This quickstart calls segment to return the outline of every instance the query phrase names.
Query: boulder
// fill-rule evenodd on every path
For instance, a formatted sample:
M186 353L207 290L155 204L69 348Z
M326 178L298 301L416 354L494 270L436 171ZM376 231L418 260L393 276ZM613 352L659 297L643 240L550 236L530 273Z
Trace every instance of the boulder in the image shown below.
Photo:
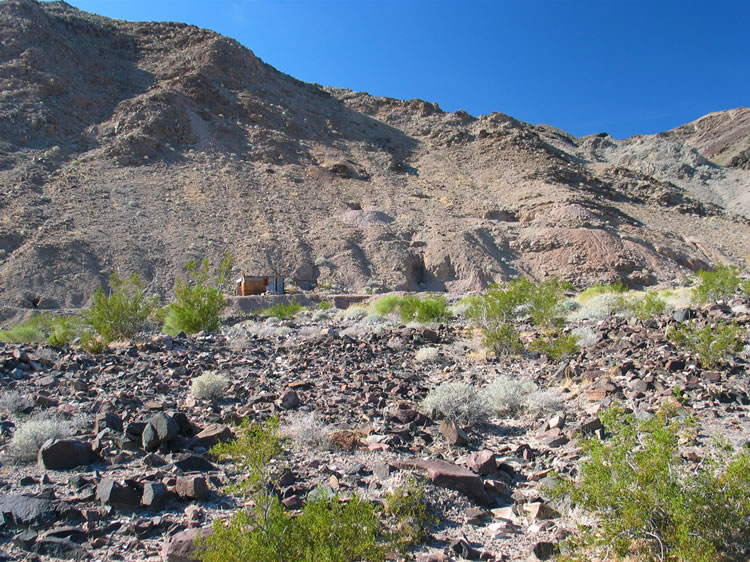
M90 443L77 440L65 439L49 439L43 444L38 453L38 465L48 470L69 470L81 466L86 466L100 459L93 451Z
M160 412L151 417L144 428L141 439L143 447L146 451L154 451L163 443L167 443L176 437L179 432L179 427L176 421L172 417Z
M209 449L220 442L227 442L234 439L234 434L229 426L222 424L211 424L202 430L196 435L191 443L191 448L202 447Z
M195 542L198 537L205 538L211 535L214 531L210 528L194 528L184 530L174 535L166 541L162 549L161 558L163 562L194 562L195 558L196 547Z
M141 495L132 487L120 484L114 480L107 478L103 478L97 486L96 493L96 497L102 505L108 505L120 509L135 509L139 507L141 502Z
M51 524L57 519L57 511L52 501L42 498L38 498L30 496L9 494L2 494L0 497L0 513L5 524L39 528Z
M189 476L178 478L175 485L175 492L181 497L187 499L196 499L201 500L207 498L209 494L209 490L205 478L201 476Z
M458 446L459 445L464 445L468 444L468 437L464 431L457 425L455 421L446 418L439 426L439 430L449 444Z
M467 468L458 466L448 462L436 460L417 460L415 461L402 461L395 464L399 468L414 468L423 471L434 484L461 492L481 505L489 504L489 498L484 487L482 479Z
M482 450L471 454L467 460L467 466L474 472L480 475L487 475L497 470L495 455L492 451L486 450Z

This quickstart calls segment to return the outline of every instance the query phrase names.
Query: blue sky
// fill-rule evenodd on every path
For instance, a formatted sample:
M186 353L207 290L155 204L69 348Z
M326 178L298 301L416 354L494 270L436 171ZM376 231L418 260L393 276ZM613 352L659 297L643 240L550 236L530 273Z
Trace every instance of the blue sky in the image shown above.
M712 111L750 105L750 0L514 0L189 0L67 0L76 7L105 16L131 20L179 21L208 28L236 39L276 69L306 81L404 99L419 98L438 103L445 111L465 110L474 115L498 111L532 123L547 123L580 136L605 131L618 138L670 129Z

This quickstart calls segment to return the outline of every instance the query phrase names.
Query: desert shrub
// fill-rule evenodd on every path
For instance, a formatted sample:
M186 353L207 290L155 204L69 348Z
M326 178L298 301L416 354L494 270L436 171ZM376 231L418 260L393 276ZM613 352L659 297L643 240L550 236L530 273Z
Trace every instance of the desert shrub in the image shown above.
M13 415L24 411L28 409L32 406L32 402L16 390L6 390L0 393L0 412L1 412L7 415Z
M362 320L366 324L377 324L385 322L385 318L382 316L378 314L369 314Z
M321 322L321 321L329 319L331 316L331 312L328 310L318 310L313 313L312 318L313 322Z
M269 561L281 561L290 560L309 561L352 562L360 560L377 561L384 560L386 549L378 542L380 523L374 504L355 496L345 503L340 502L338 496L331 499L323 498L308 500L301 514L297 517L290 517L275 496L271 496L269 507L263 508L256 504L252 513L240 510L234 515L228 525L219 520L215 521L213 527L214 533L199 543L197 555L203 562L224 562L228 560Z
M218 330L220 325L220 316L226 304L225 298L221 287L226 281L232 266L231 252L227 252L212 281L211 278L208 260L204 259L200 264L195 260L190 259L186 265L188 276L187 281L177 278L175 286L176 300L168 305L165 312L164 331L169 334L175 335L181 331L190 334L202 331L212 332Z
M594 297L589 300L578 309L572 312L568 316L568 320L573 321L586 319L595 320L601 320L609 317L622 311L623 300L620 294L616 293L605 293Z
M438 522L438 518L431 512L428 504L424 485L411 474L403 483L385 496L384 503L384 513L393 520L395 528L396 543L403 547L419 543L428 538L428 528Z
M88 330L84 330L80 336L79 344L80 348L92 354L96 354L103 353L107 348L107 343L100 335Z
M536 384L526 379L519 379L501 375L483 390L484 401L491 410L497 415L503 417L510 417L520 414L526 407L526 401L529 395L538 389Z
M667 303L655 293L650 292L640 298L631 300L625 305L631 310L635 317L644 322L665 313L667 309Z
M528 394L524 401L524 407L532 416L537 417L549 415L557 413L562 410L564 402L561 392L555 389L538 389Z
M499 355L511 354L523 351L523 347L515 325L527 317L533 325L546 328L555 328L564 324L562 301L563 292L570 286L555 277L536 284L522 277L509 283L505 287L493 286L483 295L471 299L468 316L482 332L484 345Z
M591 328L587 326L581 326L574 328L571 332L576 338L577 344L582 348L587 348L593 346L597 342L598 338L597 333Z
M337 315L338 316L348 320L355 320L355 321L364 319L368 314L367 310L363 308L355 306L350 306L350 307L339 312Z
M733 454L730 447L717 448L697 469L688 466L679 454L678 445L690 425L678 417L675 410L664 407L649 420L639 420L619 408L613 407L599 415L609 438L602 440L597 438L583 439L582 444L585 457L579 466L580 483L566 481L555 489L555 493L570 493L575 504L599 515L599 524L576 541L582 549L582 559L590 559L598 547L621 557L636 555L638 559L707 561L722 560L745 560L750 539L750 457L747 452Z
M714 301L731 297L740 287L741 283L739 276L739 269L735 266L728 266L724 265L718 267L713 271L699 271L698 276L700 283L694 290L693 295L694 301L698 304L703 304L710 301Z
M289 418L281 429L281 434L294 442L300 447L319 450L322 449L328 449L330 443L329 439L330 427L321 420L317 413L313 412L295 412Z
M407 322L414 321L421 324L443 322L450 320L452 316L444 297L429 297L422 299L415 296L409 296L403 298L399 307L402 321Z
M101 336L105 343L120 339L130 339L145 328L147 320L155 308L158 302L158 297L147 297L146 292L146 287L135 273L128 278L122 278L118 273L114 273L109 277L110 289L108 294L100 287L94 294L91 307L83 313L84 318Z
M468 384L455 382L457 383L445 383L441 384L428 393L427 397L421 402L421 410L432 419L441 418L448 418L459 423L474 424L486 421L489 411L483 395L472 386Z
M575 334L563 332L559 330L556 330L542 335L534 340L529 346L530 351L544 354L550 359L554 361L558 361L563 358L574 354L580 351Z
M743 294L746 298L750 298L750 280L744 280L741 285L741 289Z
M415 360L420 363L427 363L436 362L440 360L440 355L438 349L433 347L421 347L415 354Z
M732 355L741 351L743 347L743 335L744 331L736 322L726 323L707 324L700 328L693 322L687 322L669 331L669 337L675 344L686 349L694 354L703 367L711 368L729 359Z
M401 303L403 299L397 295L387 295L374 302L372 306L372 312L381 316L386 316L390 314L399 312Z
M38 328L26 325L19 325L7 330L0 330L0 341L16 343L27 343L42 342L46 340L45 334Z
M6 450L6 454L15 461L22 462L31 462L36 461L38 452L41 447L48 439L64 438L73 435L73 429L70 423L60 418L46 413L42 413L22 422L18 425Z
M319 304L317 308L321 311L325 311L333 308L335 306L330 301L322 300Z
M270 461L282 453L282 443L279 431L278 418L272 418L264 424L251 424L245 420L240 427L237 441L215 445L211 452L221 459L230 459L236 464L236 472L247 476L245 480L236 485L234 489L252 497L253 511L239 510L227 524L217 519L213 525L214 534L199 542L197 555L201 560L209 562L224 562L228 560L256 560L281 561L285 560L330 561L384 560L386 548L381 539L381 527L375 505L356 496L344 503L336 496L330 499L327 495L310 496L301 514L293 519L281 505L276 495L272 492L275 479L279 474L278 465Z
M620 280L608 285L594 285L584 290L578 295L578 299L581 303L585 303L597 296L604 294L612 294L623 293L627 291L627 286Z
M56 347L60 347L70 344L75 338L79 337L83 329L84 323L80 317L71 316L67 317L61 316L52 316L45 313L35 315L9 330L0 331L0 341L5 341L19 343L38 343L45 342Z
M297 302L293 297L289 303L278 303L270 307L263 310L262 314L273 317L279 318L283 320L292 319L296 316L296 314L306 309L305 307Z
M228 384L228 379L214 372L210 371L204 373L199 376L192 379L191 384L191 394L197 398L214 400L221 399Z

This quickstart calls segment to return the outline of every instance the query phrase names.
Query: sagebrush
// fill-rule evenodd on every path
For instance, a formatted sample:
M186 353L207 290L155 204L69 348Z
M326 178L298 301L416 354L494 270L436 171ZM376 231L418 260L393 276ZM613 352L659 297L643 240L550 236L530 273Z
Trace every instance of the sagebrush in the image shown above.
M486 421L489 413L484 397L474 386L464 383L455 382L441 384L428 393L427 397L422 401L421 406L422 411L431 418L447 418L460 423L469 424L474 424Z

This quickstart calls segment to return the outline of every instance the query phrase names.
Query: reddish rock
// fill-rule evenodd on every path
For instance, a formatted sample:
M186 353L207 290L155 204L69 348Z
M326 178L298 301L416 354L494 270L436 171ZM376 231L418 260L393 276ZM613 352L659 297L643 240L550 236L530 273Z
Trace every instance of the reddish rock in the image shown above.
M474 472L480 475L487 475L495 471L497 468L494 452L487 450L482 450L471 454L467 460L467 466Z
M211 535L214 531L210 528L193 528L177 533L166 541L162 549L161 558L162 562L195 562L196 547L195 542L198 537L205 538Z
M194 438L191 444L191 447L202 447L209 449L220 442L227 442L234 439L234 434L229 426L222 424L211 424L198 433Z
M175 486L175 491L180 497L188 499L197 499L199 500L207 498L209 494L209 490L204 477L199 476L178 477Z
M415 468L424 471L430 480L437 485L461 492L474 500L481 505L485 505L490 502L481 478L468 469L444 461L434 460L417 460L415 461L404 461L396 463L397 468Z

